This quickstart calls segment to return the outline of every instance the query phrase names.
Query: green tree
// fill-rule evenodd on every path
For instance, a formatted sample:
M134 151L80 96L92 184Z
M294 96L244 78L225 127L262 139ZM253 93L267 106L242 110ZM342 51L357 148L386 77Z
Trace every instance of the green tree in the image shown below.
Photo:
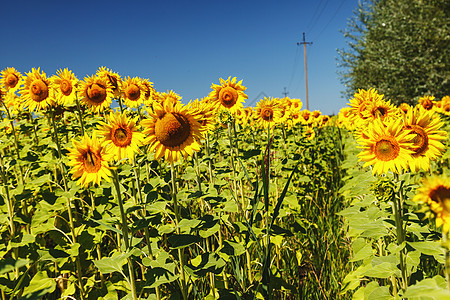
M425 95L433 95L438 99L450 93L450 0L375 0L360 3L353 16L349 21L346 30L342 32L347 41L347 49L338 50L340 66L343 70L339 73L346 88L344 96L351 97L359 89L375 88L388 99L397 104L404 102L415 104L418 98Z

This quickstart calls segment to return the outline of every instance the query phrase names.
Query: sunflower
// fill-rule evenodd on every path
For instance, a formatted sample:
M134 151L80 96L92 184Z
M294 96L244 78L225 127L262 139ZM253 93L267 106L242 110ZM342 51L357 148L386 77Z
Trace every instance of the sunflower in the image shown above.
M65 106L69 106L75 102L76 98L76 91L78 87L78 80L72 71L71 71L66 68L63 70L58 70L56 75L52 76L51 81L52 79L52 84L54 89L56 102L60 105Z
M33 112L34 110L38 111L42 109L46 109L54 104L53 98L51 96L51 82L47 78L45 73L40 71L40 68L37 69L33 68L31 72L27 73L24 82L24 86L20 89L20 93L24 102L24 106L27 107L30 112Z
M181 101L182 97L178 94L171 90L169 92L169 90L166 92L159 93L158 101L163 107L165 104L166 103L170 103L174 105L177 103L181 103Z
M312 115L310 111L306 109L301 111L300 112L300 122L304 125L311 125L313 121Z
M243 108L243 104L248 97L244 92L246 89L246 87L242 85L242 80L238 82L237 81L236 77L230 77L226 80L220 78L220 85L212 84L211 86L212 90L209 95L212 101L218 102L221 108L229 109L233 114L239 109Z
M97 69L96 76L97 76L106 80L110 85L112 89L113 93L113 98L118 99L120 96L122 92L122 82L121 78L119 74L114 72L108 68L101 66L98 71Z
M438 112L439 112L448 116L450 116L450 96L444 96L440 101L439 103L439 107Z
M67 164L73 168L69 171L72 173L72 179L79 178L77 182L79 184L83 187L88 187L90 183L99 185L101 180L104 179L110 182L111 171L108 162L111 158L111 155L107 154L106 149L101 144L94 133L91 139L86 134L80 141L72 140L73 148L68 148L69 152L68 156L70 160Z
M153 101L155 101L155 94L156 92L153 86L153 82L151 82L147 79L142 79L142 81L141 82L144 88L144 104L151 106Z
M398 107L399 111L406 114L411 107L408 103L402 102L404 103L401 103Z
M122 87L123 91L122 93L125 105L129 107L135 108L139 107L143 103L145 99L146 87L142 84L142 80L137 77L132 78L128 77L123 81L123 85Z
M289 99L290 107L291 112L293 110L301 110L302 106L302 104L301 100L296 98L291 98L293 99L287 98Z
M3 70L2 70L0 74L1 74L0 85L4 86L7 91L15 92L15 91L19 89L22 78L22 77L21 73L16 70L16 69L12 67L9 67Z
M411 140L413 137L408 130L403 130L402 119L394 119L387 122L383 122L379 119L376 119L373 123L369 123L368 126L367 131L362 134L368 138L361 138L357 140L363 150L358 155L360 161L365 161L364 168L373 164L373 173L381 174L390 171L396 173L400 173L403 169L407 169L408 163L411 159L412 150L410 150L412 144Z
M387 118L397 118L399 114L399 110L393 105L388 101L380 100L376 100L374 101L368 102L368 103L364 112L365 116L365 120L370 122L378 118L382 120L383 121Z
M83 103L95 112L100 112L108 108L111 104L113 95L113 91L109 82L105 77L91 76L89 77L85 77L81 87L81 93L82 95L80 101Z
M200 100L196 99L188 104L188 108L193 111L197 111L197 113L199 117L199 122L201 126L201 133L213 130L215 128L216 116L216 110L213 103L206 101L205 102L205 98L204 98L199 101Z
M413 201L421 203L426 203L430 209L436 216L436 226L438 227L442 226L442 229L444 233L448 232L450 228L450 182L449 178L443 177L436 177L427 178L423 180L421 187L419 187L416 194L413 199Z
M415 107L417 108L411 108L404 117L404 128L410 131L414 136L413 141L412 139L413 145L411 146L412 154L412 159L409 164L412 171L415 172L421 168L428 172L429 169L430 161L438 157L445 150L445 146L439 141L446 139L447 135L445 131L438 130L444 125L438 116L431 111L426 110L420 106Z
M125 113L114 112L110 114L106 119L108 123L100 121L96 131L103 137L102 146L105 147L107 152L112 154L116 160L120 161L120 160L128 158L132 161L134 158L134 153L139 152L139 148L143 143L145 138L144 134L138 131L136 120L128 117Z
M274 98L270 97L269 98L265 97L265 98L260 100L257 104L255 111L255 118L257 123L263 128L273 127L278 123L280 118L282 114L282 109L279 104L278 98Z
M419 98L417 106L421 106L422 107L426 110L432 110L434 105L435 100L434 102L435 97L429 95Z
M383 100L383 95L378 94L378 92L372 88L368 90L360 89L355 93L353 98L349 100L348 104L351 108L352 121L356 124L361 124L361 121L365 122L368 117L367 113L367 109L370 103Z
M190 109L179 102L174 104L170 102L164 102L164 106L155 101L153 108L154 113L150 113L152 118L143 120L141 123L144 128L143 133L147 135L146 143L149 144L149 151L155 151L155 160L164 156L165 160L172 162L179 160L182 154L185 157L193 154L193 151L200 151L201 127L199 122L201 117L195 112Z
M316 137L316 133L314 129L315 128L309 128L304 132L304 136L307 140L311 140L315 138Z

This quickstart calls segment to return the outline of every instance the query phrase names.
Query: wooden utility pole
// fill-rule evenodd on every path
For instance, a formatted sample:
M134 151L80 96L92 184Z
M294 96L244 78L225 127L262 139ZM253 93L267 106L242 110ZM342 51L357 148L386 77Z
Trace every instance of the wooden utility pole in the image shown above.
M304 46L304 54L305 72L305 82L306 100L306 107L308 111L309 109L309 105L308 88L307 69L307 57L306 46L307 44L311 44L312 46L312 42L306 42L305 35L304 31L303 34L303 41L299 43L296 44L299 45L303 44Z
M286 91L286 87L284 87L284 93L283 91L284 98L286 98L288 93L290 93Z

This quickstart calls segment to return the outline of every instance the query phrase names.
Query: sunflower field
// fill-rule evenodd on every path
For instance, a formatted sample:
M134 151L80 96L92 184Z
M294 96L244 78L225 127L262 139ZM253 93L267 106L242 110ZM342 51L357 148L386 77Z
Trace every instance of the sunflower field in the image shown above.
M50 77L38 67L23 75L12 67L0 71L0 281L1 299L366 299L450 299L450 136L450 95L437 100L431 95L420 95L416 106L394 105L374 89L359 90L337 116L329 116L304 109L300 99L264 97L255 107L244 107L247 96L242 81L231 77L212 84L210 94L185 103L175 91L157 92L149 79L124 77L103 66L93 75L80 80L67 68Z

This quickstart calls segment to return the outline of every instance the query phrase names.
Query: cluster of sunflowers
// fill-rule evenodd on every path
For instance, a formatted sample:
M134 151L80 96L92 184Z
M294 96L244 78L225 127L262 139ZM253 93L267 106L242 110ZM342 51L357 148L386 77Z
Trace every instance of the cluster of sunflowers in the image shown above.
M72 140L73 148L69 149L70 166L73 179L77 178L80 185L87 186L91 183L99 184L102 179L109 180L111 175L109 161L132 160L145 144L148 152L154 152L155 159L163 158L169 162L174 162L183 157L192 156L193 152L200 151L201 141L207 132L219 127L227 126L227 119L231 119L242 127L263 128L286 125L291 128L299 123L305 127L304 136L311 140L315 135L314 127L325 126L331 118L317 111L301 110L302 104L300 99L266 97L257 103L256 108L243 106L247 96L242 82L230 77L226 80L220 78L220 84L212 84L212 90L208 96L200 100L196 99L185 105L181 102L181 96L172 91L158 92L154 89L152 82L147 79L126 77L122 79L120 75L105 67L99 68L95 75L85 77L81 82L69 69L59 70L49 78L42 70L34 68L24 76L13 67L2 70L0 78L1 90L1 101L8 114L15 115L25 111L30 114L44 112L50 112L53 117L65 111L77 111L81 127L82 140ZM83 117L86 113L100 115L103 119L90 135L84 132ZM114 111L112 107L113 98L117 100L121 110Z
M440 116L450 116L450 96L445 96L439 101L435 101L433 96L421 97L415 107L403 103L397 107L384 99L374 88L369 90L359 90L349 102L349 106L342 109L339 114L336 123L352 132L362 151L358 154L359 160L365 162L363 167L371 166L373 174L385 174L390 171L396 174L400 174L406 172L417 173L421 171L432 173L430 169L431 162L442 156L446 149L445 141L449 138L447 131L443 129L445 124ZM424 179L421 186L418 190L414 201L427 204L429 208L436 216L436 223L438 227L443 225L444 232L448 232L450 228L450 211L448 207L450 200L450 183L445 174L441 176L434 176Z

